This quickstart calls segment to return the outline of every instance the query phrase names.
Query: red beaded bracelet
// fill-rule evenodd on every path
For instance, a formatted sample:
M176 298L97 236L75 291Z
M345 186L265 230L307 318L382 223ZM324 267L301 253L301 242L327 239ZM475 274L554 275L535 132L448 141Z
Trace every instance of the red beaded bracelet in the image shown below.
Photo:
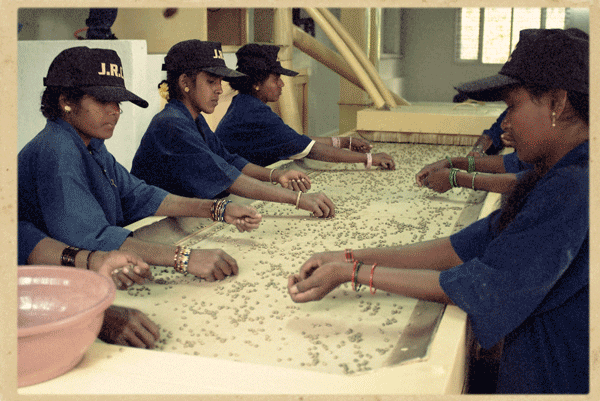
M376 293L376 289L373 289L373 276L375 268L377 265L377 263L374 263L371 268L369 284L369 289L371 294L375 294Z

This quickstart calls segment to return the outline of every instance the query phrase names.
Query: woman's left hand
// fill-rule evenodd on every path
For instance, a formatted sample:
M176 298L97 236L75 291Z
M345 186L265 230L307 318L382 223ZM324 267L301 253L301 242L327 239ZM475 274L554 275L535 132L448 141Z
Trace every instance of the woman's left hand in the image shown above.
M112 279L117 289L124 290L135 284L143 284L153 279L150 267L142 258L132 252L115 250L109 252L97 251L92 254L90 258L90 269Z
M105 312L104 320L98 338L107 343L150 349L154 348L154 343L160 339L160 328L144 314L136 309L129 308L112 305Z
M311 188L311 184L310 179L306 174L295 170L279 170L281 171L276 178L280 185L284 188L290 189L296 191L300 191L305 192Z

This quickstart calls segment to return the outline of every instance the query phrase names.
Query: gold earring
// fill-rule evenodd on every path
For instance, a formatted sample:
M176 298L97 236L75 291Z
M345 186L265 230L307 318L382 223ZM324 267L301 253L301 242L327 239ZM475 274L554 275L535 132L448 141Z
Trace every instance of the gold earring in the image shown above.
M553 110L552 115L552 124L551 122L552 127L555 127L556 125L556 114Z
M68 105L64 107L65 112L68 113L71 111L70 105L69 107Z
M259 91L259 86L254 86L254 90L257 91Z
M184 90L185 92L189 92L189 88L187 87L185 87Z

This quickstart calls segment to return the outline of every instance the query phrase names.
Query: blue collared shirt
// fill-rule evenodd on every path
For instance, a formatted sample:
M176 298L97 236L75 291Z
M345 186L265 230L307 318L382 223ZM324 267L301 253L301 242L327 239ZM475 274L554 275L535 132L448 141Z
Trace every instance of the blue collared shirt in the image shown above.
M123 226L154 214L168 193L158 188L151 186L131 175L107 150L103 140L93 138L87 148L74 128L63 120L48 121L44 129L22 149L18 156L18 182L19 220L26 220L50 237L70 245L91 250L101 250L108 251L118 249L131 232Z
M247 160L226 150L210 128L201 114L195 121L184 104L178 100L171 100L152 120L142 139L132 163L132 173L150 184L155 185L177 195L207 199L223 196L225 192L241 174L241 170L248 164Z
M233 99L226 113L216 128L215 133L229 151L236 153L253 163L263 167L279 161L284 160L301 153L311 144L312 140L308 136L300 134L290 127L267 105L253 96L244 94L238 94Z
M497 236L493 230L498 220L498 211L451 236L452 247L464 263L441 273L440 284L451 300L469 315L475 336L485 349L505 338L498 382L498 392L534 392L580 393L588 391L589 309L589 143L585 142L567 154L540 179L529 193L521 210L511 223Z

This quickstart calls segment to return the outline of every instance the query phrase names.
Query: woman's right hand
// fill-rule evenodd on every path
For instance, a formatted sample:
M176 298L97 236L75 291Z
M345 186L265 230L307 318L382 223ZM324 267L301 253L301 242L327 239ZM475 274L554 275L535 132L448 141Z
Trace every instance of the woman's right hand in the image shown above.
M426 185L425 178L431 174L442 169L450 168L450 165L447 159L443 159L434 163L427 165L420 170L416 175L416 182L419 187Z
M150 266L144 262L142 258L133 252L116 250L111 252L95 251L91 256L89 262L89 269L112 279L117 289L124 290L135 284L143 284L149 280L153 279Z
M136 309L129 308L112 305L105 312L103 323L98 338L107 343L129 346L140 348L153 349L155 341L160 339L160 328L144 314Z
M392 157L389 155L385 153L378 153L372 155L372 165L375 166L379 166L385 169L390 170L395 170L395 163Z
M333 203L324 193L320 192L320 193L311 194L301 193L298 207L301 209L306 210L313 213L314 216L324 218L334 217L335 213L335 207Z
M222 280L228 276L235 275L238 273L238 267L235 259L220 249L193 249L190 254L188 265L188 273L192 274L196 277L210 281Z
M262 217L255 208L248 206L240 205L233 202L226 205L224 217L226 223L234 224L239 232L250 231L259 227Z

